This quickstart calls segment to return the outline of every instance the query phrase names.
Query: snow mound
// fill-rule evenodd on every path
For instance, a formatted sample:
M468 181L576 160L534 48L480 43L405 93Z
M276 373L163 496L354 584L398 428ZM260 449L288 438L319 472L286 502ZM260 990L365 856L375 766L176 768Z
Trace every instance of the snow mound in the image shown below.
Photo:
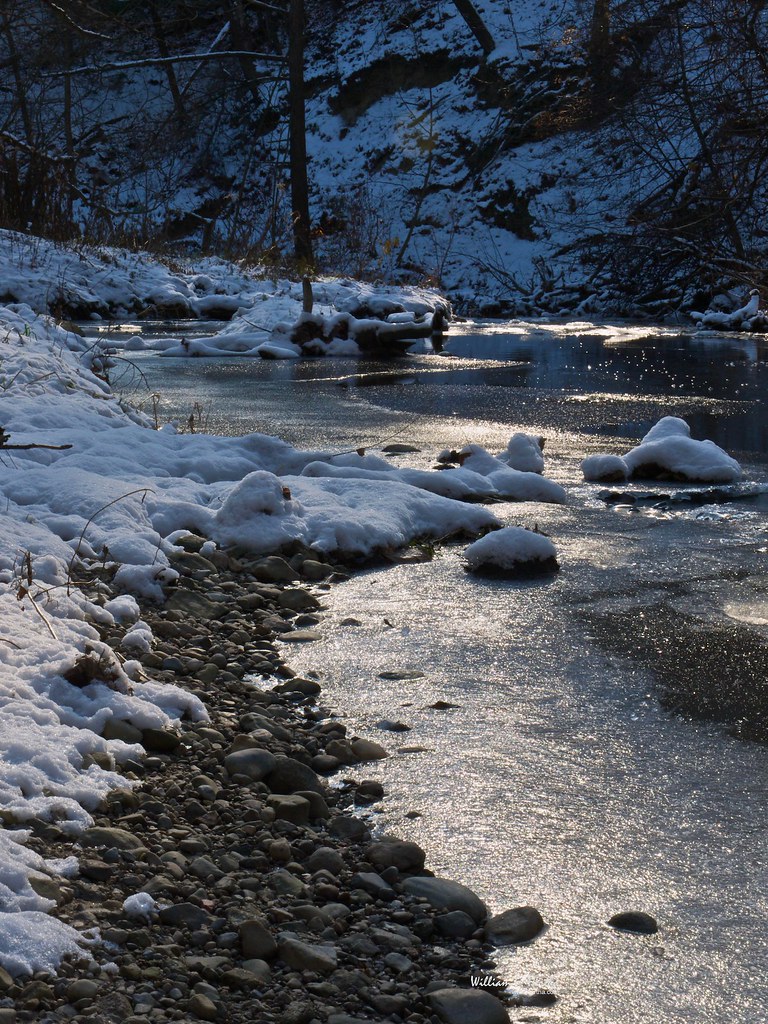
M457 451L453 460L459 463L462 468L487 478L500 498L515 501L539 501L547 503L565 503L568 495L561 486L542 477L539 472L523 471L513 468L500 458L495 457L478 444L470 444ZM521 447L520 442L516 442L510 455L513 459Z
M732 483L739 481L742 475L741 465L710 440L696 440L690 437L690 428L684 420L674 417L664 417L647 433L640 443L622 458L615 456L593 456L583 461L582 470L586 480L607 482L629 479L652 479L683 482Z
M510 439L505 450L499 454L498 459L506 464L511 468L520 471L542 474L544 470L544 460L542 452L543 440L544 439L523 433L515 433Z
M519 527L508 527L486 535L468 546L465 551L468 571L482 575L522 577L548 574L559 570L555 546L549 538L537 532Z
M210 534L223 545L236 545L254 553L275 551L294 541L299 541L325 554L346 558L369 559L384 551L402 548L417 538L437 539L461 533L476 533L497 525L499 521L489 511L426 492L397 479L397 470L389 473L386 488L380 482L385 474L374 471L337 468L313 462L307 469L322 470L324 476L277 477L267 472L253 472L235 487L209 524Z

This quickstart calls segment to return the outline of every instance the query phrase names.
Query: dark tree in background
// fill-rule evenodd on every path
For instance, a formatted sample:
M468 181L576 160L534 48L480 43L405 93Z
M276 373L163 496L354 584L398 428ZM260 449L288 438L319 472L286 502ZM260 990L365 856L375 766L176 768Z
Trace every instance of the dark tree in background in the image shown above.
M288 65L289 85L289 124L291 207L295 258L302 268L311 269L314 261L309 206L305 110L304 60L306 21L303 0L290 0Z

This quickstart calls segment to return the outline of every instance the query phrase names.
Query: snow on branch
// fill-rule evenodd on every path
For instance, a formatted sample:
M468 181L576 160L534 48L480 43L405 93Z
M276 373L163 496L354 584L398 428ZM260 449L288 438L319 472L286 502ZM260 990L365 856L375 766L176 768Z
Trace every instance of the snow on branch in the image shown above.
M275 63L285 63L287 59L280 55L252 51L230 50L188 54L180 54L168 57L147 58L136 60L89 65L47 73L44 77L67 77L72 75L101 73L117 71L149 66L160 66L176 63L198 61L236 57L256 58Z

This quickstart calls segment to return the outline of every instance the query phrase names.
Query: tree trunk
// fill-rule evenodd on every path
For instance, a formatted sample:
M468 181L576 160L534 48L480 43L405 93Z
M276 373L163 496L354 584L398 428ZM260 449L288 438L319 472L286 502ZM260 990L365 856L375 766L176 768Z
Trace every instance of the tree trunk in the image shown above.
M610 25L610 0L594 0L590 26L590 30L588 50L589 71L595 93L602 100L606 99L612 67L613 59Z
M169 89L177 116L182 123L186 121L186 112L173 65L171 62L164 65ZM155 38L160 56L167 59L170 55L162 21L157 8L157 1L153 0L151 4L151 16Z
M455 6L465 21L483 50L487 57L496 47L495 41L483 21L471 0L454 0Z
M305 23L304 0L291 0L289 15L289 48L288 59L289 81L289 113L291 204L295 258L303 269L312 268L314 261L310 225L306 141L304 65L304 41Z
M227 4L227 11L230 22L230 37L232 41L232 49L240 51L246 51L250 48L244 21L242 6L241 0L230 0ZM263 102L259 86L259 77L250 58L241 55L238 59L242 72L256 107L260 107Z

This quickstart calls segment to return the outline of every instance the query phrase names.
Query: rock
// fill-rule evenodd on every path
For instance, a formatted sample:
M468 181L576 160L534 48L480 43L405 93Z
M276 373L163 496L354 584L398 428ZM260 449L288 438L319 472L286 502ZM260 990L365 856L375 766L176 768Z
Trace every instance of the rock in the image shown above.
M338 770L342 763L339 759L326 753L314 755L311 761L311 766L318 774L331 774Z
M353 755L360 761L366 761L383 759L388 757L388 753L384 747L373 741L357 737L352 739L350 744Z
M399 721L394 721L386 719L381 719L376 724L376 728L384 731L397 732L403 732L410 731L411 727L406 724Z
M503 1004L494 996L487 992L477 989L444 988L430 993L427 998L433 1010L444 1024L509 1024L509 1016Z
M310 790L297 791L296 796L302 797L309 802L309 818L314 821L319 819L326 820L330 817L330 811L324 797Z
M335 970L337 965L337 952L334 946L316 946L305 943L291 936L285 934L280 936L278 943L279 956L288 966L300 971L311 971L322 974L328 974Z
M311 680L296 678L288 681L282 684L277 688L278 692L285 693L299 693L305 696L317 696L321 691L321 685Z
M306 559L301 566L301 574L307 579L313 581L318 581L327 578L333 571L331 567L323 563L310 559Z
M262 559L254 564L251 571L256 579L265 582L293 582L299 580L299 575L283 557L273 555Z
M201 856L191 861L189 865L189 870L192 875L203 880L211 879L215 882L225 877L225 873L207 857Z
M159 912L159 918L161 923L166 925L186 927L192 929L198 929L210 923L212 919L210 914L202 908L186 901L161 908Z
M256 983L264 983L268 981L271 976L271 968L263 959L251 958L243 961L242 965L242 969L252 975ZM275 947L275 955L276 953L276 945Z
M471 937L477 928L475 921L465 913L461 911L452 911L446 914L438 915L435 919L435 924L439 933L447 937L454 938L467 939Z
M217 1006L209 997L201 993L195 993L189 1000L187 1006L190 1013L203 1020L210 1021L217 1021L219 1014Z
M403 873L421 871L424 867L426 857L425 853L415 842L384 838L380 841L371 844L366 853L366 857L379 872L393 865Z
M384 788L381 783L375 780L362 780L355 790L354 799L356 803L370 804L382 799L384 795Z
M75 1002L81 999L92 999L98 992L100 987L98 983L92 980L83 978L76 980L69 985L67 989L67 998L69 1002Z
M40 873L32 872L28 875L30 887L40 896L57 903L61 900L61 888L59 880L48 875Z
M274 871L267 876L267 880L269 887L278 894L298 896L303 896L306 892L306 886L297 876L286 870L279 868ZM260 883L259 889L263 887L263 883Z
M278 605L283 608L295 611L313 611L320 608L320 603L316 597L307 591L300 589L286 589L281 592L278 597Z
M392 952L384 956L384 962L387 966L401 974L412 970L414 965L412 960L400 953L396 952Z
M171 730L151 728L145 728L142 733L142 737L140 741L147 751L162 753L172 752L180 745L180 736L175 732Z
M309 766L289 757L281 755L276 757L276 764L265 780L270 789L274 793L294 793L298 791L308 790L322 795L324 791L323 785L317 775Z
M616 913L609 919L608 924L615 928L640 934L654 934L658 932L658 924L655 918L645 912L633 911Z
M332 875L337 875L344 869L345 863L343 857L335 850L329 847L319 847L306 859L305 863L308 869L313 872L322 870L329 871Z
M295 794L277 794L269 797L267 803L275 812L275 819L285 820L299 825L308 824L310 815L310 804L308 800Z
M392 900L395 896L394 890L382 879L380 875L374 872L359 872L354 874L351 880L350 885L352 889L361 889L378 899L387 901Z
M277 944L270 932L264 919L259 917L244 920L238 927L243 958L247 960L255 960L259 962L273 959L277 953Z
M314 642L322 639L322 635L319 631L311 629L298 629L291 632L283 633L280 638L282 641L290 643L305 643Z
M546 1007L554 1005L557 1001L557 996L553 993L549 991L540 991L528 994L519 992L506 994L511 1004L516 1007Z
M545 924L538 910L529 906L524 906L517 908L513 908L491 918L486 925L485 932L486 940L497 945L505 945L530 941L544 928Z
M103 728L101 734L104 739L111 740L120 740L130 744L141 743L143 732L128 722L113 718L108 719Z
M369 835L369 830L365 822L359 818L347 816L339 816L332 821L329 827L329 832L337 838L344 840L353 840L362 839Z
M424 678L425 673L418 671L405 670L399 671L396 670L392 671L386 671L379 674L379 678L386 680L401 681L406 681Z
M273 772L277 765L277 758L269 751L259 748L247 748L228 754L224 760L224 766L230 775L243 775L257 782L263 780Z
M218 619L230 609L226 604L211 601L199 594L185 589L176 589L166 601L165 608L169 611L181 611L185 617L189 616L203 620Z
M487 908L481 899L468 888L454 881L440 878L420 877L406 878L402 883L402 889L410 895L424 897L434 909L449 911L459 910L465 913L478 924L484 923L488 915Z
M144 843L139 837L124 829L113 827L95 826L85 830L79 837L80 845L88 847L102 847L115 848L121 850L136 850L144 848Z

